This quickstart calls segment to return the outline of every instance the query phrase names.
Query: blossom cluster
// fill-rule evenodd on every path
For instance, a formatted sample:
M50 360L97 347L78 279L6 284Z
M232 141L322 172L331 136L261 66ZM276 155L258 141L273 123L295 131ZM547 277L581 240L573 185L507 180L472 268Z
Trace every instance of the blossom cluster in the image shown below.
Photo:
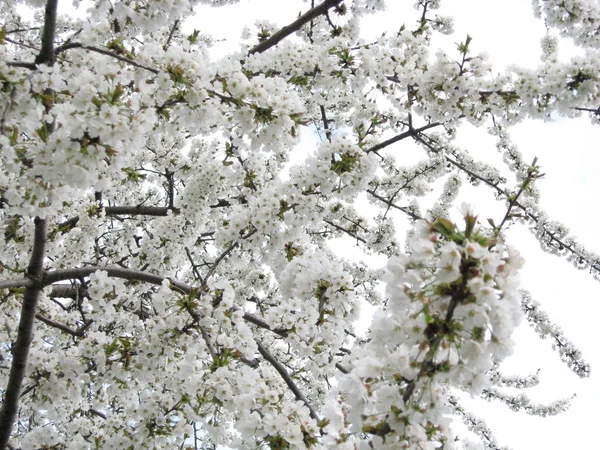
M490 372L494 364L512 353L513 343L510 335L522 318L517 290L519 269L523 262L517 252L480 233L475 227L476 219L468 208L464 209L466 226L461 231L445 219L438 219L435 223L417 222L417 232L409 242L410 254L390 258L385 278L388 300L386 306L375 313L369 333L370 341L354 353L352 373L341 379L337 391L349 428L334 431L340 443L348 436L367 433L380 448L436 448L442 441L449 445L453 438L443 415L447 413L448 389L455 387L476 396L491 388Z
M434 50L435 41L453 32L452 18L430 14L442 6L441 0L417 0L418 20L366 41L361 33L361 19L385 10L385 0L286 1L301 14L289 25L276 24L265 17L244 29L238 51L217 55L213 38L194 28L193 16L200 6L235 5L236 0L124 0L92 2L72 17L51 0L0 1L0 258L0 393L19 400L13 424L0 423L0 440L8 432L13 448L290 448L479 448L467 439L455 441L449 414L461 416L488 447L497 447L487 427L463 410L452 395L457 389L545 416L565 408L566 400L547 407L499 391L501 387L529 388L538 378L503 378L497 365L512 351L511 333L524 313L542 337L551 337L562 358L581 376L589 376L589 365L526 293L517 292L520 255L505 243L504 229L519 221L527 223L544 248L600 276L600 260L539 208L538 165L527 165L510 139L509 126L527 118L574 117L584 111L596 118L599 99L598 7L590 0L536 2L536 13L583 48L582 55L565 62L558 59L552 29L542 42L539 68L511 67L497 76L485 55L472 53L470 35L450 51ZM503 222L483 229L469 207L462 208L464 228L449 221L462 183L489 187L507 209ZM465 122L488 127L518 188L511 190L503 169L478 161L456 143L457 128ZM21 317L35 322L27 355L14 351L23 333ZM26 367L20 392L15 392L11 367ZM37 294L37 308L29 317L23 298ZM330 250L333 240L350 250L348 257ZM388 265L355 261L354 252ZM356 330L371 320L366 338ZM428 204L428 195L439 190L438 200ZM407 242L399 236L409 223Z

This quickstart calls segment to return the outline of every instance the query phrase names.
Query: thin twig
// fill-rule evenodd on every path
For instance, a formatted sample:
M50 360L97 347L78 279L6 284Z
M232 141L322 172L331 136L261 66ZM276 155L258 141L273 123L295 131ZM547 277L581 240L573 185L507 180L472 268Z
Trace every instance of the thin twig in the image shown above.
M220 254L211 266L208 272L204 278L205 282L214 274L219 264L240 244L237 241L232 244Z
M408 207L402 207L397 205L391 201L379 195L373 190L366 190L367 193L391 207L399 210L410 216L413 220L419 220L423 218L413 213Z
M219 255L215 261L211 266L207 274L204 278L204 283L213 276L218 266L233 250L239 246L239 241L237 241L232 244ZM244 236L242 236L242 239L246 239L250 237L258 231L255 229L250 232Z
M327 224L338 230L343 232L354 238L358 241L364 243L368 242L365 239L357 235L351 231L336 224L335 223L325 219L323 221Z
M148 71L154 74L158 74L161 72L159 70L139 63L133 60L111 52L107 50L92 46L84 45L80 43L73 42L62 45L56 48L56 53L57 55L67 50L74 49L83 49L105 55L134 66Z
M251 55L255 53L261 53L276 45L288 36L299 30L304 25L319 16L325 13L330 9L343 1L344 0L325 0L324 2L308 11L290 24L282 28L267 39L257 45L250 50L249 53Z
M45 317L41 314L37 313L35 317L39 320L47 325L58 329L75 337L82 337L87 329L94 322L91 320L87 321L86 323L76 330L74 330L64 325Z
M162 48L166 51L168 48L173 38L178 26L180 22L180 18L176 19L170 31L169 35L165 44Z
M199 326L203 339L205 342L213 360L214 361L217 356L217 353L211 341L207 331L206 330L203 326Z
M7 61L7 66L13 67L17 67L26 68L32 70L36 70L37 68L36 64L34 63L19 61Z
M366 150L367 153L374 152L378 151L392 144L409 137L413 136L417 133L421 133L429 129L442 125L443 124L438 122L434 122L415 129L411 128L407 131L402 133L376 145Z
M188 248L189 247L185 247L185 250L189 260L192 267L192 269L196 279L201 283L199 284L203 284L202 278L198 271L197 266L194 262L191 254Z

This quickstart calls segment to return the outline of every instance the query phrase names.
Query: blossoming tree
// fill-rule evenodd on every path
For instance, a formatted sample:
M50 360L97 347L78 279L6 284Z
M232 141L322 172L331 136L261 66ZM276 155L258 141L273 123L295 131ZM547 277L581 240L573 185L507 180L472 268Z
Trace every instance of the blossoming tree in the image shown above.
M0 449L165 448L405 448L416 449L499 448L489 429L460 405L457 391L499 400L534 414L548 415L564 409L566 401L544 407L502 392L502 386L525 388L538 382L536 377L504 377L497 366L512 350L511 333L524 316L556 344L563 360L580 376L587 376L590 368L517 281L522 259L504 238L507 227L525 222L546 251L566 258L598 278L600 258L586 250L540 209L535 181L542 175L536 161L524 161L510 139L509 127L523 119L600 114L600 7L592 0L534 1L534 11L552 31L542 42L542 64L535 70L513 68L495 77L485 56L472 53L468 35L452 53L430 52L435 33L452 33L452 20L435 14L440 0L417 0L420 19L384 33L373 42L361 39L360 18L384 10L383 0L330 0L289 3L300 12L296 20L281 27L262 21L245 31L239 50L220 59L210 55L211 39L200 30L182 31L197 4L218 6L234 0L93 1L83 18L59 12L57 0L6 1L0 3L0 176L2 239L0 250ZM464 122L489 128L512 176L475 160L454 143L455 131ZM480 221L472 207L462 205L463 222L453 223L448 215L462 180L494 191L504 211L498 220ZM385 271L331 252L329 241L344 236L362 252L386 257ZM571 38L586 54L567 63L557 60L555 33ZM405 166L397 150L410 141L421 148L422 162ZM476 443L452 432L451 417L460 416L481 439ZM424 207L418 199L438 185L441 195L432 207ZM371 321L366 337L355 334L355 326L360 319ZM399 234L402 215L410 224L405 244ZM319 133L321 143L308 149L307 136ZM305 154L302 163L289 163L291 152ZM372 319L359 312L365 304L373 305ZM367 199L371 208L356 206Z

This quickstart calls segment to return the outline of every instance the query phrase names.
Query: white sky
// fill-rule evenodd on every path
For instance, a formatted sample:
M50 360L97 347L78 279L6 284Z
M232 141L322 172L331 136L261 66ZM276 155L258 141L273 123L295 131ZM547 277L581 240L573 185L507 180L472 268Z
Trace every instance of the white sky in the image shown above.
M578 271L563 259L543 253L533 236L523 227L516 227L509 231L510 242L521 250L527 262L522 274L522 284L562 328L565 334L583 353L586 360L592 364L592 377L582 381L565 367L551 349L549 341L540 341L526 322L517 332L518 351L502 366L505 373L526 375L540 369L540 386L527 390L527 394L536 402L547 402L576 394L570 410L556 417L541 418L511 411L503 404L469 400L465 406L479 413L493 430L500 443L516 450L561 450L571 448L592 448L594 431L597 425L597 405L600 400L600 382L594 369L600 368L600 347L595 331L600 313L600 284L587 273ZM600 244L597 235L600 183L600 153L598 147L600 128L591 126L587 117L574 120L562 119L552 123L526 122L515 127L511 136L528 162L537 156L546 177L538 182L542 194L541 205L553 219L565 223L588 249L600 252ZM539 63L539 42L546 26L533 18L529 0L445 0L439 13L451 15L455 18L455 32L450 42L462 41L467 33L473 37L472 48L474 52L486 51L499 74L507 64L534 67ZM211 10L201 9L192 26L225 41L218 44L218 52L235 49L235 42L244 24L252 25L256 19L265 19L282 26L294 20L300 9L308 6L297 1L263 0L242 0L238 5ZM410 7L413 2L387 1L391 5L385 15L365 20L363 27L367 36L374 37L386 29L395 30L404 22L411 27L415 13ZM468 126L459 133L459 143L477 159L500 163L494 143L485 130ZM502 218L502 203L495 209L493 193L484 187L465 189L465 198L475 205L477 211ZM566 60L577 50L567 42L558 47L561 54Z

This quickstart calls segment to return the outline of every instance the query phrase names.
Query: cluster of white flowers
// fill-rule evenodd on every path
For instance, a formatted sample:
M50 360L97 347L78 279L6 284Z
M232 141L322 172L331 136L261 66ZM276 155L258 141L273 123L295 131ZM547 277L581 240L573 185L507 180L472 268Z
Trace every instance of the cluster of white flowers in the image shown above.
M534 11L538 17L543 16L547 24L558 29L562 35L570 37L579 45L588 46L598 45L600 37L599 27L600 23L600 6L593 0L569 0L565 1L559 0L532 0Z
M546 119L557 113L571 118L585 110L593 116L600 100L597 4L590 0L544 1L537 7L548 23L583 46L584 55L562 63L556 56L557 40L551 33L542 40L542 63L535 70L512 67L497 77L484 54L472 54L468 36L453 53L433 50L434 36L452 33L452 18L430 14L441 7L441 0L416 0L420 20L366 42L361 35L360 18L384 10L384 0L324 0L287 27L262 19L244 30L239 51L225 56L211 54L212 38L189 28L196 5L222 6L237 0L121 0L93 3L82 20L51 9L56 1L27 0L33 16L15 0L0 2L0 221L4 244L0 248L0 393L8 384L11 364L23 364L15 348L24 293L40 292L29 356L10 441L15 448L146 448L213 447L281 449L292 448L480 448L469 441L454 442L449 412L463 417L489 448L498 448L488 429L461 408L451 394L455 389L500 400L537 414L555 413L568 402L536 407L523 396L510 397L495 388L504 386L523 388L536 384L538 378L502 378L496 365L512 351L511 334L524 312L542 337L551 336L562 358L581 376L589 375L589 365L527 295L516 292L520 255L504 243L503 230L519 215L549 252L563 256L600 278L600 257L588 251L538 207L537 165L528 166L510 140L508 127L528 117ZM466 223L460 230L447 219L463 182L491 187L508 208L507 223L480 229L470 208L461 209ZM510 191L502 170L479 162L455 144L456 128L464 121L488 127L520 188ZM365 254L388 260L386 272L329 251L328 242L342 237ZM376 309L366 340L356 331L364 301ZM405 140L417 145L419 159L391 155L390 150ZM440 185L440 199L421 214L420 200ZM411 223L406 255L401 250L401 214ZM39 253L42 275L29 272L31 258ZM297 2L304 11L311 2Z
M444 426L448 387L452 386L476 395L491 387L489 372L494 366L494 360L501 360L512 352L511 333L522 317L517 289L519 269L523 263L517 252L491 240L475 229L476 219L467 206L464 210L466 226L462 232L446 219L439 219L432 224L417 222L417 232L409 242L410 254L390 258L386 280L387 305L375 313L369 333L370 341L353 355L352 372L341 380L338 389L342 411L346 411L347 429L333 432L339 438L367 433L384 448L410 448L418 443L424 448L435 448L441 442L451 442L449 429Z

